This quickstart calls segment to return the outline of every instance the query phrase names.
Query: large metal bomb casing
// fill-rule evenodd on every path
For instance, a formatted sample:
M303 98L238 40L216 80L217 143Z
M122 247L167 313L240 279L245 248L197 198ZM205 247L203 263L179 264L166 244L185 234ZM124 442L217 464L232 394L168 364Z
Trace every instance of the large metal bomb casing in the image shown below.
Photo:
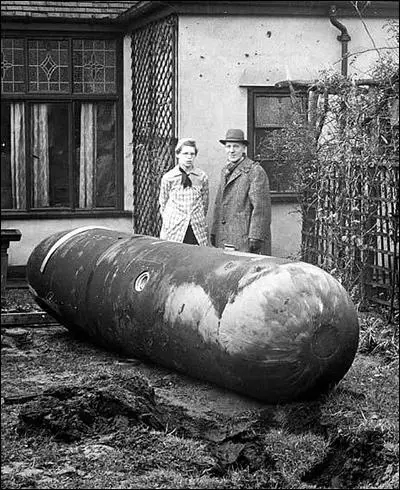
M324 390L341 379L352 365L358 345L359 329L357 316L353 303L340 283L322 269L303 262L293 262L273 257L233 252L166 241L144 235L131 235L101 228L87 227L52 235L38 245L29 258L27 272L30 289L39 305L68 328L88 335L92 341L109 349L156 363L269 403L286 402Z

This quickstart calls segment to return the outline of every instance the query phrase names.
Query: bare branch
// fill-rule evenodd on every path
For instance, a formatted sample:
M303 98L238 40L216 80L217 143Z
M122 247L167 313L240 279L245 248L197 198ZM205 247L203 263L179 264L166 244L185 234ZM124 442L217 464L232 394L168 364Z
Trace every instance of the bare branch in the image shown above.
M381 56L381 54L375 43L375 42L365 22L359 9L356 1L353 1L351 2L359 17L363 25L366 32L379 56L380 58Z

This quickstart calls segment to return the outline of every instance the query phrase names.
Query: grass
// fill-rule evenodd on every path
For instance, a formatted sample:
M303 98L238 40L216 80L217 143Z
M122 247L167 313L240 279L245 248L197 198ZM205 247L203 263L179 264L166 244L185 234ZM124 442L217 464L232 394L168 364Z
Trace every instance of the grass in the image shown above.
M6 331L2 329L2 488L122 488L191 488L195 489L218 488L355 488L398 488L399 435L398 420L398 330L396 324L389 324L375 311L359 313L361 330L359 350L352 366L341 382L331 392L311 401L252 408L229 414L197 407L201 403L199 385L167 370L142 363L124 362L115 354L102 350L73 337L62 327L30 329L21 345L12 345ZM183 405L169 403L177 389L192 391L194 401ZM66 437L67 432L75 434L75 439Z

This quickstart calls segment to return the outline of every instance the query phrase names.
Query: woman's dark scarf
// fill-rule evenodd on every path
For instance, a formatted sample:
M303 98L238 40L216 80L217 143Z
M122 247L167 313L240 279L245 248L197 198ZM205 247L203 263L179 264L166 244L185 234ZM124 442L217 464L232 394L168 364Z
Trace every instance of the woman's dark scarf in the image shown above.
M179 166L179 170L180 170L182 174L181 183L185 189L187 187L192 187L192 182L188 174L180 167Z

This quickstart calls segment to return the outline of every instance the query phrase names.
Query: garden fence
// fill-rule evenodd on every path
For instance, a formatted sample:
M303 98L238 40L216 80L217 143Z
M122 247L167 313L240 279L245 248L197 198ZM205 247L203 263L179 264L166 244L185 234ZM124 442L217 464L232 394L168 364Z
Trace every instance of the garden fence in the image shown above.
M378 116L374 122L375 137L378 142L378 157L366 163L355 155L351 157L349 162L339 165L332 164L330 168L320 168L320 173L304 195L302 204L303 214L302 247L302 259L306 261L320 266L338 276L346 288L352 291L356 289L361 302L371 301L389 307L391 313L399 307L399 214L398 210L399 174L399 158L398 97L397 99L397 122L393 123L393 119L387 114Z

